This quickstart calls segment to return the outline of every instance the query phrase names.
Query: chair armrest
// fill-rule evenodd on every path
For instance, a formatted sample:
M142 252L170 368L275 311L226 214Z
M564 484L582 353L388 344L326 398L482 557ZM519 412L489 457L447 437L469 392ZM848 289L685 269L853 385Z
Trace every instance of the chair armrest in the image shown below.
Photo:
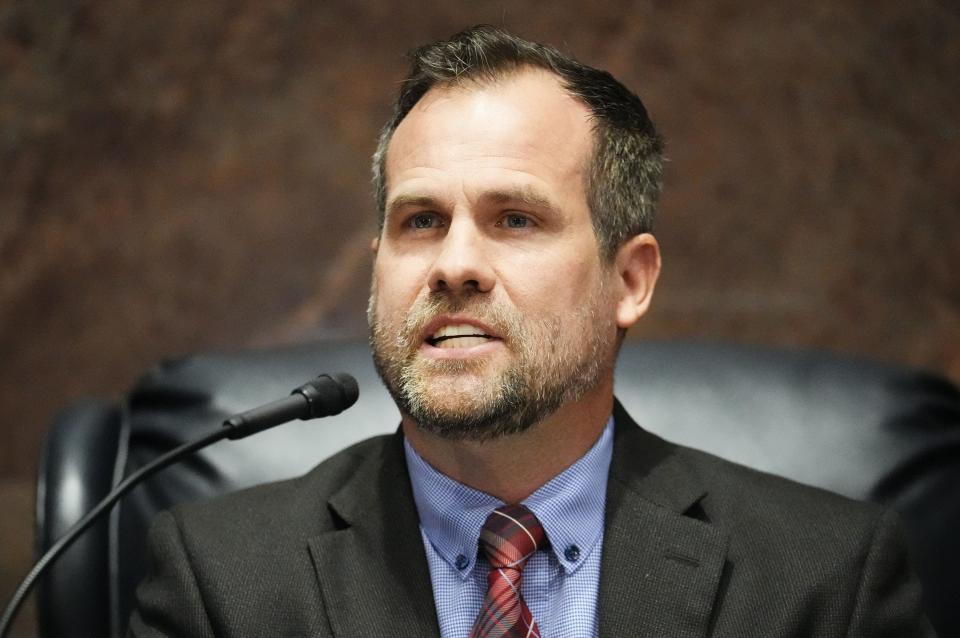
M120 410L116 405L101 401L87 401L68 407L55 418L47 435L38 473L35 539L35 551L38 558L77 521L108 493L112 486L121 427ZM84 533L51 567L38 584L37 611L41 636L87 635L110 636L109 619L106 613L110 608L109 569L109 517L104 517Z

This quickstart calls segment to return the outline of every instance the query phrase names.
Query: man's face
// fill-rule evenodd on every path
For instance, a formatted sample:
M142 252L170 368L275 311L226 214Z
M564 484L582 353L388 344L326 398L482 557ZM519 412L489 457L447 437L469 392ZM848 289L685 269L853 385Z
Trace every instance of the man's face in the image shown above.
M586 201L586 172L593 144L588 109L566 94L554 76L543 71L524 71L491 84L429 90L396 130L387 153L387 202L384 228L378 241L368 317L376 366L401 409L424 429L449 438L485 439L521 431L581 396L612 371L616 347L614 272L601 261Z

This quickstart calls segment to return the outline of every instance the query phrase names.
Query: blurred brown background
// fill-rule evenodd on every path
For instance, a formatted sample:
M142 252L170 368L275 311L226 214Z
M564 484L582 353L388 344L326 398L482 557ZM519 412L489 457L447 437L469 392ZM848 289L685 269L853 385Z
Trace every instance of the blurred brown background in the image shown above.
M0 598L5 600L28 565L33 475L46 423L61 405L84 395L116 397L144 370L163 356L205 349L264 346L313 337L364 337L370 239L376 228L368 186L368 159L405 65L402 52L478 21L502 25L533 39L547 41L617 75L642 96L667 141L670 160L658 227L666 267L652 313L633 337L692 337L842 351L939 370L960 381L960 7L950 1L850 1L579 2L437 1L423 4L364 1L183 2L0 0L0 532Z

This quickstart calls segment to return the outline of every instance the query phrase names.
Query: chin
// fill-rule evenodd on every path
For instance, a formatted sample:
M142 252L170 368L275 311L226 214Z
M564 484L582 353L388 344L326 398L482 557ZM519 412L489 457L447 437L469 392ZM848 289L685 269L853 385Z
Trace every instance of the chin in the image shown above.
M481 440L495 437L516 429L516 425L503 423L511 421L512 406L504 399L500 377L474 374L460 373L456 374L433 374L421 377L415 387L409 388L404 398L405 410L422 429L447 439L468 439Z
M493 395L497 384L483 377L471 374L467 375L457 374L428 379L423 385L421 399L425 407L431 412L439 414L462 415L477 411L497 400Z

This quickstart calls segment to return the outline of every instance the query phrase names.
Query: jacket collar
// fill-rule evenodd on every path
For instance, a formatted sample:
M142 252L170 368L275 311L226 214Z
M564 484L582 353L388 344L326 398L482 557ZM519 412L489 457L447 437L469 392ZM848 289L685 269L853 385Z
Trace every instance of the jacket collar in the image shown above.
M429 571L402 448L402 435L397 431L362 462L353 476L327 502L333 515L341 520L343 528L319 534L310 541L310 550L330 624L331 633L338 638L409 635L440 638Z
M706 636L709 628L726 556L727 536L696 516L699 501L708 493L702 481L680 456L679 448L640 428L616 401L614 447L608 483L599 600L600 638L625 636ZM360 463L356 472L327 502L331 512L343 523L340 529L321 533L310 541L310 550L334 637L411 635L440 638L433 592L403 450L403 436L398 432Z
M699 502L707 492L702 482L681 457L679 448L641 429L617 401L614 412L616 425L614 451L607 491L607 506L599 598L600 638L623 636L706 636L708 632L726 557L727 541L726 535L695 516Z

